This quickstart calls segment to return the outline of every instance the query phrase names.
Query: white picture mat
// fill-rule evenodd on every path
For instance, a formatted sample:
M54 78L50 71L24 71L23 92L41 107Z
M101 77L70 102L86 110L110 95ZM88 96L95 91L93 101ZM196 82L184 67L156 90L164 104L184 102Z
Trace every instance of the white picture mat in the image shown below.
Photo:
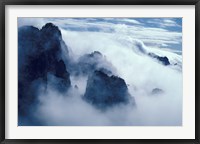
M5 46L6 56L6 66L5 70L6 76L6 87L5 104L6 114L5 118L6 124L5 138L8 139L194 139L195 137L195 6L190 5L184 6L133 6L93 6L31 6L9 5L4 9L6 10L5 14L6 22L5 20L6 32L5 30L6 38ZM18 114L17 107L18 92L17 85L17 69L18 57L17 59L18 48L17 33L18 35L17 22L17 17L139 17L137 18L146 17L182 17L183 41L182 45L183 47L183 117L183 126L117 126L77 126L27 126L19 127L17 121Z

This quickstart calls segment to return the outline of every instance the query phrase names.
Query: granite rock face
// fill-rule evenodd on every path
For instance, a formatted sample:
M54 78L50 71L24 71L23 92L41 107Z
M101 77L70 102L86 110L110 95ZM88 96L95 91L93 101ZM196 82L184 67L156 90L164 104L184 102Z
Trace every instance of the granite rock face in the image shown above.
M67 45L63 45L64 41L62 40L62 36L60 31L57 26L56 26L51 23L47 23L41 30L32 26L23 26L18 29L18 84L19 92L18 90L19 99L18 101L19 115L26 115L31 108L31 106L37 103L37 92L42 84L45 88L48 84L52 85L56 85L53 83L59 84L61 88L56 89L62 92L67 91L71 84L70 79L70 75L63 60L61 55L63 46L67 50ZM52 76L53 76L56 81L52 81ZM51 75L49 78L49 72Z
M127 85L123 79L115 76L109 76L103 72L101 71L95 71L89 76L88 80L85 94L83 98L88 102L100 109L106 109L109 107L111 107L120 104L128 104L131 100L134 104L134 100L133 97L131 97L128 91Z

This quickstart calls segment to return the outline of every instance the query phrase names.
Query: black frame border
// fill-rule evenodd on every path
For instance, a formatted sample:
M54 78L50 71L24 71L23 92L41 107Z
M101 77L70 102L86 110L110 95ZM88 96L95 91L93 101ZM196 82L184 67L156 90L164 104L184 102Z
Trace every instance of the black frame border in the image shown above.
M116 1L108 0L0 0L0 58L0 143L9 144L33 143L42 144L56 144L58 143L77 144L81 143L86 144L130 144L134 143L141 144L145 144L149 143L156 144L200 144L200 103L198 86L199 82L198 72L199 74L200 48L200 0L122 0L114 0ZM5 54L6 56L5 49L5 9L6 5L195 5L195 74L195 131L195 139L5 139L5 88L6 83L5 78Z

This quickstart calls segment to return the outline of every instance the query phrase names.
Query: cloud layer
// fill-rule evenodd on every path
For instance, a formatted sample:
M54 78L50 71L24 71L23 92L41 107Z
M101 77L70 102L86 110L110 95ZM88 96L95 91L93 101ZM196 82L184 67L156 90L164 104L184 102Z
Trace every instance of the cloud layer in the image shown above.
M41 27L47 22L52 22L57 25L61 28L66 30L75 31L93 31L100 32L113 33L118 34L124 37L128 35L129 36L133 38L142 40L147 46L152 47L166 48L175 49L181 51L182 43L182 19L180 18L66 18L68 19L62 18L28 18L30 19L24 18L20 18L19 21L19 26L25 25L29 25L31 24L37 27Z
M120 105L105 112L100 111L81 99L84 93L87 81L87 77L83 76L76 77L72 76L70 77L73 86L77 85L80 89L71 88L68 92L64 94L54 91L49 86L47 93L40 93L40 99L41 104L36 111L36 117L42 121L47 125L101 125L105 126L120 125L145 126L182 125L182 74L181 69L177 66L182 66L182 56L172 52L174 50L172 45L181 45L182 41L182 33L179 31L172 31L166 27L182 27L173 19L159 19L159 22L155 19L149 20L144 23L141 19L123 19L119 18L115 19L110 18L104 19L98 19L92 18L84 19L58 18L60 19L36 18L31 19L27 18L19 18L19 26L28 25L33 25L40 28L47 22L52 22L61 29L63 39L67 45L71 56L74 60L78 60L83 55L97 51L101 52L104 56L116 69L116 74L124 79L128 85L129 92L135 99L137 105L136 107ZM170 63L175 64L171 66L163 66L155 60L144 54L147 52L152 52L160 56L168 56ZM162 89L164 93L156 95L151 94L152 90L156 88ZM157 26L153 27L147 26L147 23L152 23L155 21ZM181 49L175 49L180 52L181 52ZM161 27L161 23L165 23Z

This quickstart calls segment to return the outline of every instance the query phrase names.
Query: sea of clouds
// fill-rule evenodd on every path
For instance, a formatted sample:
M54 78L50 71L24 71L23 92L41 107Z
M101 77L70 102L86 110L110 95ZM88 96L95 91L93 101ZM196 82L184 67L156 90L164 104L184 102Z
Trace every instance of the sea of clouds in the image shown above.
M172 48L159 48L171 43L181 43L182 34L178 32L169 31L163 28L151 28L143 26L139 21L131 19L116 19L116 21L124 21L134 24L130 25L122 23L112 23L108 21L92 22L92 20L76 19L56 19L28 18L18 18L18 26L31 25L41 28L46 22L51 22L58 26L62 33L62 37L69 49L71 59L76 62L80 56L97 51L101 52L104 56L116 69L116 75L124 79L128 86L130 94L135 98L136 106L134 107L130 105L121 105L111 108L106 111L101 111L95 108L83 100L82 99L87 83L87 76L74 77L72 74L70 78L73 86L77 85L79 88L77 89L73 87L66 93L62 94L56 91L53 87L49 86L47 92L43 93L39 93L39 97L40 105L36 108L35 116L46 125L89 126L163 126L178 126L182 125L182 56L175 53ZM161 64L155 59L150 58L147 54L148 52L152 52L160 56L168 56L170 63L179 64L175 66L165 66ZM163 89L164 93L154 95L150 92L155 88Z

